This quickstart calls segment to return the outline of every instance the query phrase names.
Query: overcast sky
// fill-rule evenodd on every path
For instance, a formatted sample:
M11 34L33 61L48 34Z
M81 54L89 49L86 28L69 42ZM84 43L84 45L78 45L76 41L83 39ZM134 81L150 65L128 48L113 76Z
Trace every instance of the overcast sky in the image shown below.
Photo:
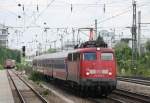
M124 33L123 37L127 37L131 36L130 30L124 27L131 26L132 24L132 0L0 0L0 23L4 24L7 26L13 27L14 28L9 28L10 35L9 36L9 46L12 48L21 48L22 45L26 45L30 47L32 47L32 49L37 48L33 45L35 45L35 40L39 41L39 42L44 44L46 34L44 31L44 27L57 28L68 28L66 32L71 33L71 28L90 27L94 27L94 20L98 18L98 29L101 30L108 30L110 31L115 29L117 35L121 34L122 31ZM142 22L150 22L150 1L148 0L137 0L137 11L141 10L142 12ZM47 40L52 41L53 41L57 39L57 46L60 46L60 41L59 43L60 36L57 34L61 34L65 31L63 30L49 29L47 32ZM150 29L150 25L143 25L142 37L148 37L148 36ZM64 36L64 41L68 39L71 39L72 34L69 34ZM88 36L82 35L81 36L83 40L88 40ZM18 4L22 4L19 8ZM20 14L21 18L17 18ZM72 5L72 11L71 8L71 3ZM104 8L104 3L105 5L105 11ZM37 9L37 4L38 6L38 12ZM121 14L120 16L115 16L118 15ZM22 28L24 27L24 24L26 28ZM24 7L24 12L23 9L23 5ZM44 26L44 22L46 23Z

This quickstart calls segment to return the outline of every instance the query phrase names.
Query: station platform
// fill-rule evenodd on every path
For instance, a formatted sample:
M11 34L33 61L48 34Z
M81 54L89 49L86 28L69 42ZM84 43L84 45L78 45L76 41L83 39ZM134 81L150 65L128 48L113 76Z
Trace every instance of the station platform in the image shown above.
M14 103L14 101L12 93L8 79L7 75L7 71L5 70L0 70L0 103Z

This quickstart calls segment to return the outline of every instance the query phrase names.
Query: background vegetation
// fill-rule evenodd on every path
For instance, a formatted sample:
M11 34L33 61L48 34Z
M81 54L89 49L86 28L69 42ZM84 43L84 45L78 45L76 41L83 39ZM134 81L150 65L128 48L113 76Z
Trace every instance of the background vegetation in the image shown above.
M1 66L0 64L0 70L4 69L3 68L2 64Z
M137 59L136 68L133 68L131 65L132 54L132 50L128 45L127 43L123 42L119 42L119 43L115 45L115 52L117 61L118 69L118 75L131 76L144 76L148 77L146 76L150 77L150 41L147 41L145 44L145 51L141 53L140 57L138 53L137 55Z
M7 59L12 59L16 60L16 62L20 63L21 61L21 55L20 51L16 50L12 50L7 48L1 47L0 48L0 64L3 65L4 61Z

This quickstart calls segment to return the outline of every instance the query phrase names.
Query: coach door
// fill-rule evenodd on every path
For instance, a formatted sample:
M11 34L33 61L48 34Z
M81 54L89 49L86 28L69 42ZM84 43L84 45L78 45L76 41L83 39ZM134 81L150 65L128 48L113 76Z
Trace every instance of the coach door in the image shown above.
M79 74L80 66L80 54L78 53L72 53L68 54L68 80L74 81L77 82L79 81L79 76L80 72Z

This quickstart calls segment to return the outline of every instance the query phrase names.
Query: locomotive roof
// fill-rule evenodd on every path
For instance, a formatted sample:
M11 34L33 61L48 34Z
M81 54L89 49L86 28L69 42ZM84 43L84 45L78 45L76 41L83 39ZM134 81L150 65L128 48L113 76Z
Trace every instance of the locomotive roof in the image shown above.
M34 58L34 60L40 60L44 59L57 58L63 58L67 57L67 56L69 53L80 52L95 51L97 48L80 48L78 49L72 50L60 52L45 54L41 55ZM110 48L100 48L100 51L108 51L113 52L114 50Z
M96 48L81 48L76 51L84 52L89 51L94 51L98 49ZM110 48L100 48L100 51L105 51L114 52L114 50Z

